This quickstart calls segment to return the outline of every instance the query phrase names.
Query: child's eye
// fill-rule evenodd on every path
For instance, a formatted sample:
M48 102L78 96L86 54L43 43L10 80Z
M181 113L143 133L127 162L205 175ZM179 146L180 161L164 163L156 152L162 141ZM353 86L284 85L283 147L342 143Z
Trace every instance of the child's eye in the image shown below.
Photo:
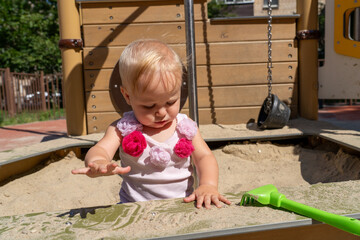
M176 103L176 101L170 101L172 102L167 102L167 105L171 106L172 105Z
M145 106L142 106L146 109L151 109L156 105L154 104L150 106L143 105Z

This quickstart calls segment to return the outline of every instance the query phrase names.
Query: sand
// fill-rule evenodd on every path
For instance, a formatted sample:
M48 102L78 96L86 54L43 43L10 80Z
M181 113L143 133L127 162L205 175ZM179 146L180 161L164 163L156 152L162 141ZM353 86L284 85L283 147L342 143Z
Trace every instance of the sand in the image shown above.
M300 120L290 121L290 125L278 130L260 131L250 125L223 125L199 126L204 139L222 138L226 145L214 147L213 152L218 161L220 171L219 190L232 202L230 206L225 205L220 209L196 209L193 204L186 204L179 199L120 204L118 194L121 184L121 176L93 178L71 174L71 170L83 166L83 157L76 150L77 155L69 150L74 147L88 148L101 138L102 134L94 134L76 137L68 137L20 148L5 152L0 152L0 164L25 161L28 156L44 153L53 153L48 159L29 172L0 183L0 238L8 239L139 239L205 232L221 230L225 231L233 229L255 229L262 226L295 223L307 220L300 215L268 207L251 206L243 207L238 205L243 192L267 184L273 184L290 199L308 205L337 214L360 213L360 158L349 153L360 152L360 132L337 129L319 122ZM293 140L284 140L281 145L275 139L291 138L312 136L308 142ZM241 142L228 141L234 138ZM264 139L274 139L269 143ZM334 142L343 144L342 148Z
M224 194L237 193L255 188L265 184L273 184L279 187L304 187L318 183L335 182L360 179L360 163L359 158L344 152L335 145L320 144L315 147L304 146L300 144L292 145L279 145L268 142L250 143L245 142L237 144L231 144L212 150L218 161L220 171L219 186L219 191ZM120 176L113 176L94 178L78 175L72 175L71 170L83 166L83 160L78 157L71 151L66 157L60 157L54 154L45 162L23 176L2 183L0 187L0 216L6 216L30 213L58 211L70 209L115 204L119 202L119 191L122 180Z
M273 184L290 199L336 214L360 213L360 158L349 153L360 153L360 132L340 129L322 122L294 119L284 129L259 131L254 125L201 125L200 131L205 139L209 140L222 138L227 144L213 148L213 152L218 161L220 171L219 190L233 203L229 206L224 206L220 209L196 209L193 204L184 204L181 199L175 199L124 204L115 204L119 202L118 194L121 184L121 176L93 178L71 174L71 170L83 166L83 156L70 151L74 147L88 148L101 138L103 134L93 134L76 137L71 136L0 153L0 168L2 174L6 173L1 164L26 161L28 157L46 153L53 153L48 159L31 171L0 183L0 238L9 239L99 239L103 238L126 239L140 239L219 230L248 228L273 224L294 222L305 218L293 213L268 207L240 207L238 204L244 192L266 184ZM309 142L284 140L281 145L275 139L293 139L299 137L305 140L310 135ZM267 142L270 138L274 142ZM230 139L236 139L237 143Z

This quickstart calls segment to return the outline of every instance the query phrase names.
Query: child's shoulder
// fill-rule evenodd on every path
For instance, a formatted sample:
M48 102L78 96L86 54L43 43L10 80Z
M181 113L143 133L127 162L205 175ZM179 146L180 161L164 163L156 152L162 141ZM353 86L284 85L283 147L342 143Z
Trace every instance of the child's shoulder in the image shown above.
M196 134L198 130L197 125L193 120L186 115L184 114L179 113L177 117L177 121L178 121L176 129L182 134L185 135L188 140L192 140L193 138Z
M191 120L187 115L182 113L178 113L177 118L177 122L180 122L185 119L190 119Z
M143 126L142 125L136 118L133 112L134 111L124 112L122 118L119 119L116 124L116 128L120 131L122 136L126 136L132 132L137 130L138 131L142 131Z

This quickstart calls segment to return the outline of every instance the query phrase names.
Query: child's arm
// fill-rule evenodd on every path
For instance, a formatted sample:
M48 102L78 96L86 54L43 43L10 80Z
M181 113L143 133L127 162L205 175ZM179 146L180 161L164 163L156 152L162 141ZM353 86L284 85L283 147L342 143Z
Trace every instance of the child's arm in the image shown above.
M228 204L232 203L218 192L218 165L216 159L198 131L192 142L194 146L195 150L192 154L192 157L198 174L199 182L199 187L189 196L183 199L186 202L197 201L196 206L197 208L201 208L204 203L205 208L210 208L213 202L217 207L221 207L221 202Z
M90 177L94 177L128 173L130 171L130 167L123 168L119 166L114 162L112 160L115 154L121 143L121 136L120 132L116 129L116 121L108 127L104 136L99 142L88 151L85 157L85 168L83 168L72 170L72 174L85 174Z

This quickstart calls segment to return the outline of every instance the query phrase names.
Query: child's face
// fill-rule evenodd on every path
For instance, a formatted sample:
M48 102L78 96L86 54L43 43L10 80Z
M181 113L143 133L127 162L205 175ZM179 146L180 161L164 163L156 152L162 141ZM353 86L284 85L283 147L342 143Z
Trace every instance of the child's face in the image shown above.
M180 108L180 96L181 90L180 86L175 89L169 89L164 86L158 79L153 79L150 84L144 92L138 93L134 93L122 88L122 93L127 102L131 106L138 121L145 126L155 128L161 128L172 122L176 117L179 112ZM140 76L139 82L144 81Z

